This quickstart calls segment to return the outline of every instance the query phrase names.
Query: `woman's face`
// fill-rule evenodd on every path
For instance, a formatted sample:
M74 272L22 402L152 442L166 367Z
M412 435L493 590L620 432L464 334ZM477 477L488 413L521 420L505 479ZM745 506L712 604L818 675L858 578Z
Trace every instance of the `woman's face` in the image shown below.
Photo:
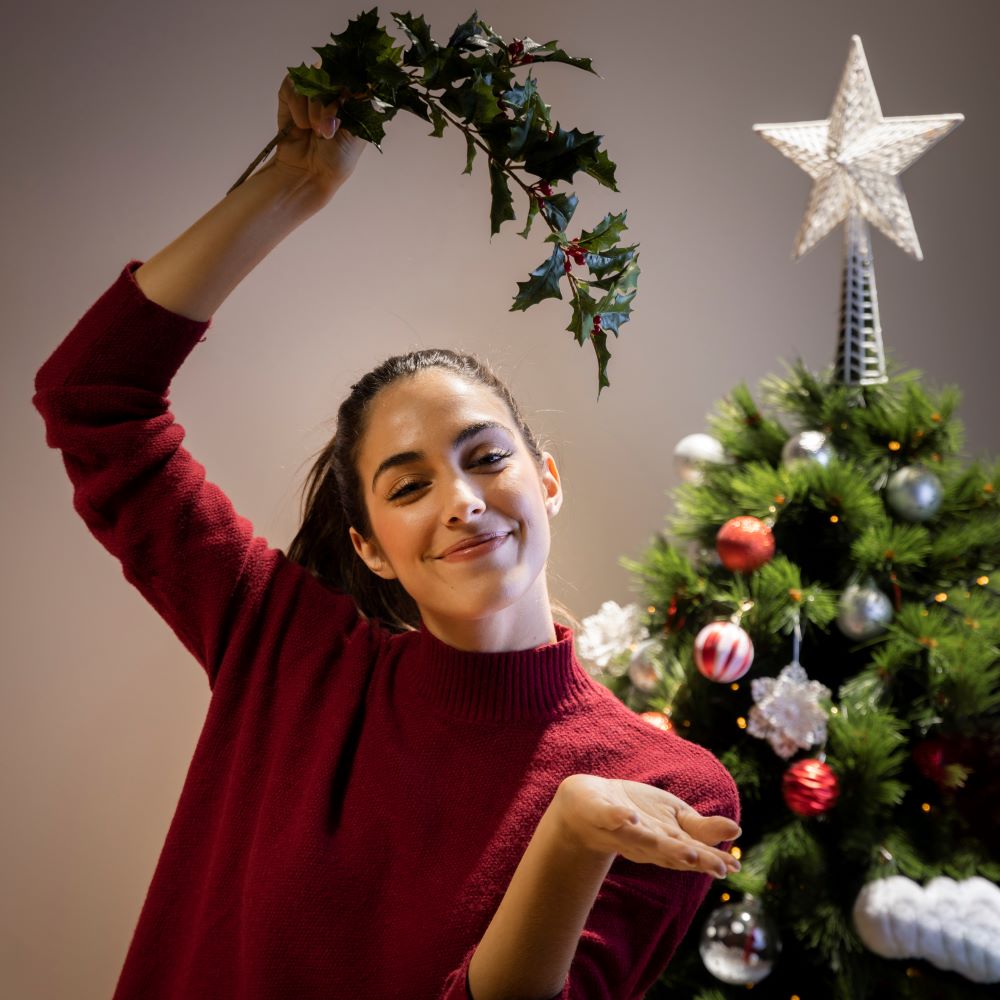
M441 639L463 649L500 644L509 649L538 645L554 635L544 571L550 544L549 521L561 504L560 482L554 460L546 453L541 469L529 451L505 403L486 387L435 367L395 381L375 397L358 457L361 486L372 533L365 539L352 527L351 536L359 556L380 576L397 579L417 603L426 626ZM535 637L541 627L546 636Z

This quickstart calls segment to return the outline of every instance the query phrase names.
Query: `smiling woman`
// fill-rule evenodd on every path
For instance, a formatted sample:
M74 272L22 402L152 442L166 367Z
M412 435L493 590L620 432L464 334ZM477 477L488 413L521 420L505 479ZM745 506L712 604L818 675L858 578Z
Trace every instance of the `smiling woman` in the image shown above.
M75 488L74 504L90 529L204 668L212 693L209 712L115 992L117 1000L193 997L316 1000L467 1000L641 997L667 964L711 882L740 867L726 848L739 831L737 789L709 752L644 723L578 665L571 631L553 622L545 573L552 519L563 501L559 472L522 419L510 392L483 363L445 350L392 357L358 382L339 410L337 430L309 473L302 526L286 555L260 538L182 445L184 432L167 405L170 382L229 293L278 242L329 202L354 169L363 143L337 128L335 112L295 95L286 78L279 93L280 141L275 158L147 263L131 261L37 372L34 399Z

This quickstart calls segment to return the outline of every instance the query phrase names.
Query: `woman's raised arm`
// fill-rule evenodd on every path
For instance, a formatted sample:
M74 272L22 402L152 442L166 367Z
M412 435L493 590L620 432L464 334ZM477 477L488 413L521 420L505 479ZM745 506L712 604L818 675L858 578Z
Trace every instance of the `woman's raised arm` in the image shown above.
M188 229L134 272L143 294L153 302L190 319L206 322L245 276L290 232L324 206L351 174L366 142L338 128L336 104L327 106L296 94L287 75L279 88L277 118L279 131L290 125L287 134L280 139L273 159L230 193Z

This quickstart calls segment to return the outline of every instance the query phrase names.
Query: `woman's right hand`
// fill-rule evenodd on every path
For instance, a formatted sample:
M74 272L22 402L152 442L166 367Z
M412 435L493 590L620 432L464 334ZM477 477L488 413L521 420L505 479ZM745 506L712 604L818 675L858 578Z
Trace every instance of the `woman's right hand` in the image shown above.
M279 132L287 130L279 140L274 163L282 169L302 173L306 178L319 184L331 194L349 178L367 142L339 127L337 103L324 106L322 102L296 93L290 76L286 75L278 92L277 120Z

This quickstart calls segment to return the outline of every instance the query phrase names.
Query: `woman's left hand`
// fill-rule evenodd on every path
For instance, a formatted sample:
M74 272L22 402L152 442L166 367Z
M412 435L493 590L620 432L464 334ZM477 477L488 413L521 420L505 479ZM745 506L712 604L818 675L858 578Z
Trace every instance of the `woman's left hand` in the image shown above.
M554 799L564 831L581 846L598 853L617 853L634 862L655 864L673 869L704 872L720 878L740 869L739 863L731 854L717 849L714 845L739 837L740 829L734 821L722 816L703 817L680 798L655 786L623 779L610 779L588 774L574 774L563 780Z

